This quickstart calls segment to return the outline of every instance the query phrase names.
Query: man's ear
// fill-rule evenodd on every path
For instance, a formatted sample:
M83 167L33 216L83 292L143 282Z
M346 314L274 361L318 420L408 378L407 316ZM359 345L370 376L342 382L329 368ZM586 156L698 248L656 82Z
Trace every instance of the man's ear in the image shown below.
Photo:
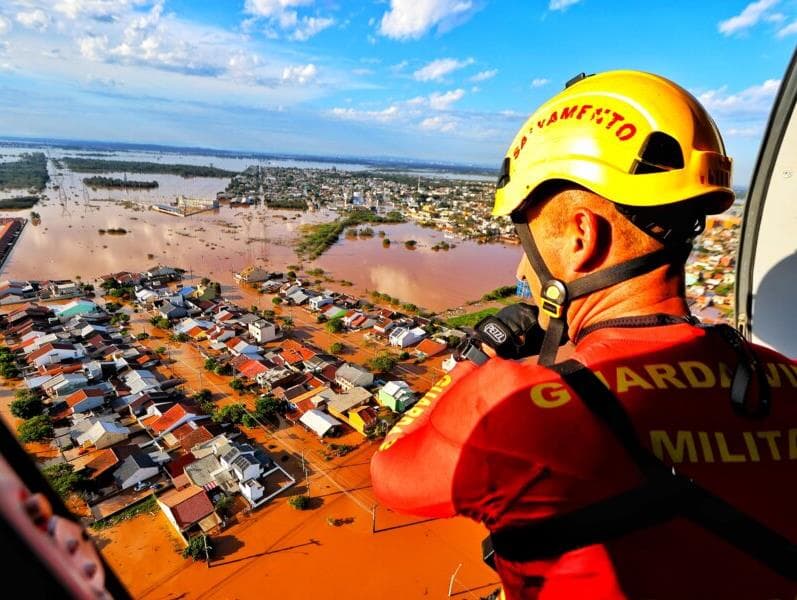
M581 207L572 212L568 220L567 226L571 257L569 263L574 276L593 271L600 266L606 258L611 241L611 229L609 223L600 215L585 207Z

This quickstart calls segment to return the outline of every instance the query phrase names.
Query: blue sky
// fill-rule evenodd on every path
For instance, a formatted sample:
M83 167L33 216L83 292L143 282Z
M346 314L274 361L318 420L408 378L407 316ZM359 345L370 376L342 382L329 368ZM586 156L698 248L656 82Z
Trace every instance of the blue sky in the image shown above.
M634 2L604 0L216 0L6 0L0 4L0 135L106 140L306 154L390 156L497 165L524 117L577 73L628 67L660 73L684 85L704 102L718 122L736 162L736 184L746 185L779 83L797 41L797 0Z

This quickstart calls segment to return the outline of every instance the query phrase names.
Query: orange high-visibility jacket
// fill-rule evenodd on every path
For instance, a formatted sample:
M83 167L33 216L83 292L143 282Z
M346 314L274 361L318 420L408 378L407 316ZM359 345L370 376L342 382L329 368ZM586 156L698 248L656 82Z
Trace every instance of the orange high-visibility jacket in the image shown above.
M481 367L463 362L434 386L392 429L371 462L374 491L382 503L400 512L433 517L465 516L484 523L492 531L568 512L638 486L643 477L607 426L595 417L555 372L529 361L516 362L493 358ZM772 391L771 411L763 418L746 418L733 411L729 390L738 355L718 334L686 323L655 327L598 329L581 339L572 357L587 365L617 397L633 421L639 440L662 460L741 511L793 541L797 540L797 363L769 349L753 346ZM550 560L514 563L497 557L497 567L508 600L541 599L644 598L653 600L693 598L795 599L796 587L753 558L691 522L678 517L662 525L635 532L605 544L576 549Z

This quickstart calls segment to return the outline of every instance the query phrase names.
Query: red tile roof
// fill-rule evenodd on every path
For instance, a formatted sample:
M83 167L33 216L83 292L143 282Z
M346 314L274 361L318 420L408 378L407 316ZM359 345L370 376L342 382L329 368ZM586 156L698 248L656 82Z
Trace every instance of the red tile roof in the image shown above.
M184 473L184 467L196 461L196 457L190 452L187 453L173 459L164 465L165 469L172 478L178 477L179 475Z
M89 462L85 466L89 474L89 479L96 479L103 475L119 463L119 459L111 448L106 448L96 452L95 457Z
M376 423L378 416L376 410L371 406L362 406L351 411L351 413L356 413L360 418L363 422L366 428L370 427Z
M205 330L201 327L197 326L194 326L186 332L186 334L193 338L200 337L205 334Z
M189 414L196 414L181 403L177 403L156 420L151 423L150 427L154 432L159 434L164 432L169 429L182 418Z
M169 492L160 497L160 501L169 506L178 526L182 529L186 528L196 523L214 511L213 506L204 489L197 486L192 486L182 490Z
M178 441L196 429L194 422L188 422L184 424L171 431L171 435L173 435Z
M417 350L425 354L430 357L434 356L443 352L446 350L447 346L446 344L432 340L427 338L421 341L416 347Z
M250 359L241 366L238 369L242 376L248 379L254 379L258 374L267 372L268 368L263 364L255 360Z
M225 342L226 346L231 349L234 349L236 345L237 345L242 341L240 337L234 336L236 337L231 338Z
M103 397L105 393L101 390L95 389L81 389L65 397L64 400L71 408L80 402L92 397Z
M180 438L180 445L185 450L189 450L196 445L210 440L214 437L206 427L202 426Z

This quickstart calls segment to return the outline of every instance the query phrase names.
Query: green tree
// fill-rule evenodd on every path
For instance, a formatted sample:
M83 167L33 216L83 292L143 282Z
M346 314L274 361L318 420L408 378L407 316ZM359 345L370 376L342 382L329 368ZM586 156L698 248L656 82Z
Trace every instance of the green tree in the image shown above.
M241 403L233 403L220 408L215 411L212 416L212 420L217 423L223 423L240 424L243 418L246 413L246 407Z
M272 303L277 306L283 303L283 299L282 298L278 296L274 296L272 299Z
M137 340L141 341L149 338L149 334L145 332L140 332L135 336Z
M238 378L233 378L229 384L232 389L240 393L244 391L246 387L246 385L244 381Z
M251 414L247 413L243 415L241 422L242 425L247 428L255 428L259 426L258 422Z
M48 466L43 469L43 473L54 490L64 499L68 498L72 492L77 491L84 487L86 483L86 479L82 471L76 472L72 464L62 463Z
M255 403L255 414L257 418L261 420L266 419L273 419L279 414L283 414L287 409L287 402L279 400L270 395L265 395L258 398Z
M343 320L342 322L342 317L338 317L329 321L324 325L326 330L331 333L339 333L343 331L344 327Z
M40 398L27 389L21 389L16 392L16 397L10 406L11 411L14 416L23 419L27 419L39 415L43 412L44 406Z
M223 493L216 501L214 505L215 510L224 517L228 517L232 514L232 510L234 503L234 498Z
M53 426L48 416L41 414L33 417L25 421L18 426L17 430L19 437L22 442L31 442L40 441L48 438L52 438L53 434Z
M129 323L131 317L127 314L122 312L117 312L112 315L110 320L110 324L114 326L120 325L125 326Z
M212 401L212 391L206 388L204 388L193 395L193 398L197 403L208 402Z
M290 506L297 510L306 510L310 505L310 500L309 496L305 495L297 495L289 498L288 502Z
M340 354L344 352L346 347L343 343L339 342L335 342L330 346L329 351L330 353L335 355Z
M217 360L212 357L210 357L205 360L204 365L204 369L208 371L214 371L218 368L219 364Z
M225 364L220 364L216 367L215 372L219 375L224 375L226 376L231 375L233 370L231 365L228 363L223 363Z
M378 355L369 361L367 366L372 370L378 372L386 373L392 370L398 362L397 357L391 353L383 352Z
M196 561L205 560L212 552L212 547L204 534L201 534L190 538L187 546L183 549L182 554L183 558L190 558Z
M20 375L20 371L17 365L17 358L14 352L6 347L0 347L0 375L6 379L15 378Z

